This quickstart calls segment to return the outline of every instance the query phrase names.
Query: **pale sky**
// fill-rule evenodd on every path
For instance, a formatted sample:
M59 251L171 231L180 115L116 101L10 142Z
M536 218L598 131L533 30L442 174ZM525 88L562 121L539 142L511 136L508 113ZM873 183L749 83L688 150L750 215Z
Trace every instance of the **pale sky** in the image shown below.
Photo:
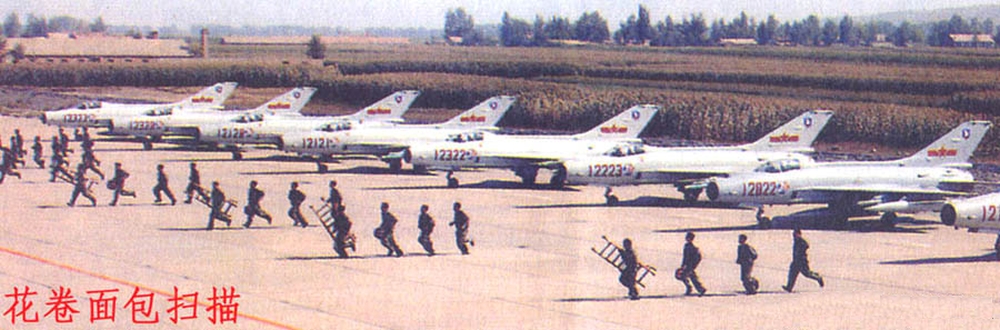
M563 16L575 20L584 12L597 10L607 19L612 30L616 29L619 23L637 11L637 5L644 3L650 11L654 23L671 14L677 20L692 13L702 12L708 20L723 18L729 20L745 10L751 17L762 19L773 13L781 20L799 20L813 13L823 17L859 16L894 11L950 8L984 4L995 4L998 0L853 0L849 1L827 0L756 0L739 2L724 0L657 0L653 1L609 0L442 0L438 1L424 0L369 1L347 0L287 0L281 1L207 0L138 1L130 0L0 0L0 16L16 11L24 20L30 12L48 17L67 15L89 20L101 15L108 25L165 26L175 25L184 30L190 25L217 24L234 26L253 25L286 25L344 27L351 29L360 29L368 27L409 27L442 28L445 14L449 8L464 7L478 23L498 23L505 10L515 17L532 20L537 13L547 18L553 15Z

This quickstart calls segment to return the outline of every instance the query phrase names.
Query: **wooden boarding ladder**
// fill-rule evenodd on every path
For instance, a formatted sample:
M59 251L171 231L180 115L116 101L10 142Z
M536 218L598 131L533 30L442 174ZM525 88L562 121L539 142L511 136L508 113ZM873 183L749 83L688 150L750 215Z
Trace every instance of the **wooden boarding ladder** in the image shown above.
M620 272L625 270L625 266L621 257L621 251L624 249L612 241L610 241L606 236L602 236L602 239L606 242L603 248L599 250L595 248L591 248L592 251L610 264L617 268ZM642 281L649 275L656 276L656 267L648 266L638 261L638 268L636 276L636 283L644 288L646 288Z
M227 199L221 210L224 216L228 219L232 220L231 212L239 203L235 200L231 199ZM210 196L209 194L205 194L203 188L198 187L201 193L195 192L194 199L201 204L209 208L211 208L210 200L205 196Z
M320 221L332 240L336 241L336 234L333 225L334 225L333 210L330 203L323 203L318 209L312 205L308 206ZM356 238L354 233L348 233L344 243L345 247L349 247L352 251L356 251L356 247L355 242Z

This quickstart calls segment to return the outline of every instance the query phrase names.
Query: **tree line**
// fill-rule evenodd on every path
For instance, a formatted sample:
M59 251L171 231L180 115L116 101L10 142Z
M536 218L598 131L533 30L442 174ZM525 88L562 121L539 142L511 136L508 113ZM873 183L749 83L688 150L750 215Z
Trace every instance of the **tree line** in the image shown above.
M709 21L701 14L692 14L679 20L670 16L655 22L644 5L639 5L637 13L629 16L613 34L609 33L607 21L596 11L582 14L575 22L565 17L553 16L547 19L539 15L532 22L503 13L499 30L499 40L494 43L478 38L473 19L463 8L449 10L445 22L445 38L458 37L456 44L472 46L494 44L511 47L553 46L563 40L597 43L613 42L621 45L679 46L715 46L725 39L752 39L759 45L848 46L869 46L886 41L902 48L920 42L932 46L953 46L950 34L985 34L1000 40L1000 32L992 19L966 19L956 14L949 20L920 25L906 21L896 24L885 21L858 22L848 14L839 19L822 19L814 14L803 19L781 22L772 14L764 20L758 20L743 13L729 21L722 19Z

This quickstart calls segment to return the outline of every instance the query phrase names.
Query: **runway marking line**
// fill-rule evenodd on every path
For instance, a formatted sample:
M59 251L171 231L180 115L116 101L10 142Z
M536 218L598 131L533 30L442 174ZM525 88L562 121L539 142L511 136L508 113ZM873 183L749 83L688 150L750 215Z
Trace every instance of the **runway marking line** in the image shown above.
M53 266L69 271L85 275L126 286L137 287L169 298L173 298L173 293L156 289L135 283L79 268L66 264L10 249L6 247L0 246L0 251L16 256L21 257L45 264ZM297 329L289 325L282 324L275 321L252 315L243 313L236 313L241 317L262 323L280 329ZM198 304L207 307L211 306L207 301L203 301ZM189 301L189 299L183 299Z

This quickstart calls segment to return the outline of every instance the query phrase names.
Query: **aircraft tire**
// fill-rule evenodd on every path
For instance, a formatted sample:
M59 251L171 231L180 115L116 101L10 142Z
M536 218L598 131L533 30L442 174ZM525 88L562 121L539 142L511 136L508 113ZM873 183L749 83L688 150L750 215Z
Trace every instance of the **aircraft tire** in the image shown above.
M766 230L772 228L772 222L770 218L768 217L763 217L759 219L758 220L758 229Z
M701 189L693 189L691 190L687 190L683 191L683 195L685 202L689 203L693 203L696 202L701 192Z
M450 188L457 188L459 187L459 183L458 179L454 178L448 178L447 181L447 187Z
M885 228L893 228L897 219L897 215L893 212L886 212L880 217L880 221L881 225Z
M402 167L402 160L400 159L391 159L393 160L389 160L389 168L392 173L398 173L401 171Z
M148 151L153 149L153 146L151 141L147 139L143 139L142 143L143 149L144 150Z
M323 164L317 164L319 174L320 173L325 173L329 170L328 169L327 165Z

